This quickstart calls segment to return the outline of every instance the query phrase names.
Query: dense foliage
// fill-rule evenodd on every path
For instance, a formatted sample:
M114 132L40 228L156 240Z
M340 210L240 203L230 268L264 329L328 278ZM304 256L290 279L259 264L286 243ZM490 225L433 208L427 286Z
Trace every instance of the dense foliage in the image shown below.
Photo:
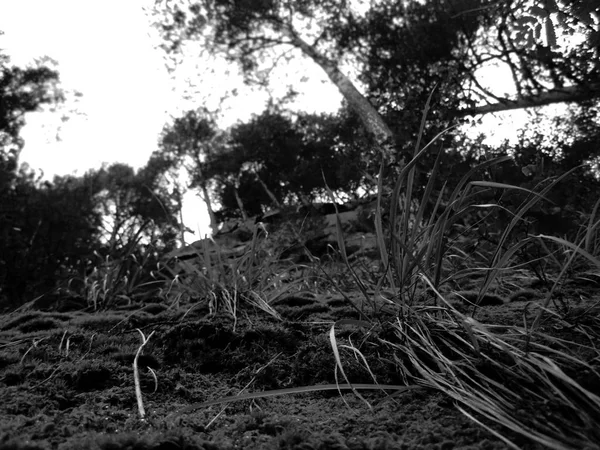
M177 217L181 202L180 192L170 190L164 176L171 167L170 161L157 157L151 158L147 165L136 172L122 163L90 171L81 177L69 176L55 177L53 181L42 181L26 164L19 165L19 155L24 143L20 135L27 112L35 111L43 105L59 101L62 96L58 83L58 74L46 67L22 68L11 66L7 57L1 55L0 95L0 308L7 305L13 306L51 291L59 285L84 277L96 266L107 261L122 261L136 257L139 262L151 253L156 261L159 251L163 252L174 247L180 227ZM143 250L150 244L153 250Z

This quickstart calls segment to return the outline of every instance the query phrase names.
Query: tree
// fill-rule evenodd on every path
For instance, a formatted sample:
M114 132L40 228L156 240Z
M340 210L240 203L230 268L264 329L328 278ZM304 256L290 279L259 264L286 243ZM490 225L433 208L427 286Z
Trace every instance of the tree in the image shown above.
M470 81L474 94L485 99L488 104L462 109L456 115L478 114L567 102L579 102L600 97L600 33L597 28L595 17L600 13L600 5L594 0L573 1L569 0L528 1L515 0L508 2L497 2L486 9L494 9L495 20L486 24L486 33L464 46L468 56L464 70L473 74L486 64L502 64L509 68L513 81L515 94L512 98L501 97L484 88L471 74Z
M162 31L172 50L178 50L187 40L202 39L215 51L222 51L249 72L264 66L264 59L285 57L284 49L277 54L274 49L296 48L290 55L303 54L321 66L342 93L369 132L385 141L391 134L385 123L403 123L400 116L386 121L386 110L391 108L414 114L409 101L411 96L423 101L421 91L429 94L435 84L441 84L438 91L454 117L598 97L600 93L598 54L600 38L594 19L600 8L596 1L518 0L499 2L488 0L440 0L399 2L391 0L372 1L366 13L360 15L348 3L330 0L325 2L276 0L255 2L245 1L207 1L198 3L170 6L163 11ZM478 75L478 70L493 64L505 64L513 74L516 96L502 96L484 87ZM368 92L362 95L333 62L351 59L360 66L361 81L368 84ZM578 45L563 45L569 36L582 36ZM491 104L480 105L481 99Z
M349 192L357 188L362 178L362 174L358 166L351 166L345 163L353 160L359 163L358 152L352 153L353 149L338 138L339 118L323 115L299 114L294 118L275 109L265 111L248 122L234 126L231 130L232 153L240 164L238 170L253 173L269 197L275 197L280 204L291 199L298 203L309 201L326 194L323 176L333 191L340 189Z
M59 78L58 73L44 66L39 65L25 69L10 65L10 59L0 52L0 196L7 195L7 191L12 187L18 172L18 160L20 152L23 146L23 142L19 135L21 129L25 123L25 113L37 111L42 105L59 102L62 98L62 91L58 88Z
M184 116L175 119L172 125L165 126L160 139L160 153L163 157L171 160L175 164L182 165L186 170L190 178L189 188L196 187L200 189L202 198L207 206L212 232L216 233L218 229L218 222L215 216L210 194L209 181L211 177L207 172L207 158L211 158L213 154L223 151L223 135L218 132L215 124L206 111L188 111Z
M363 125L376 145L382 148L387 158L394 162L394 137L388 126L373 106L360 92L348 77L341 71L336 63L336 51L328 52L325 46L320 45L320 38L327 35L330 22L334 22L333 27L339 26L339 21L353 20L353 13L345 2L329 0L323 2L257 1L238 0L232 1L218 0L191 4L185 12L179 5L171 6L165 2L166 14L158 13L164 16L164 21L161 25L165 38L171 42L170 49L177 50L185 39L200 39L207 31L214 30L210 44L215 50L220 49L228 53L234 59L238 58L246 73L257 67L257 55L278 46L293 47L319 65L338 88L350 106L360 118ZM296 28L295 24L308 22L327 25L322 34L310 43Z
M320 65L344 95L349 109L342 112L348 120L359 121L367 132L359 143L369 152L369 139L388 149L386 142L394 141L394 150L385 154L387 161L403 160L411 154L420 131L421 111L432 91L434 103L423 138L425 142L458 118L495 111L545 105L556 102L596 103L600 92L599 35L594 17L600 10L596 1L516 0L501 2L490 0L432 0L427 2L384 0L370 3L364 12L355 11L348 2L328 0L323 2L274 0L254 2L242 0L207 0L185 6L183 2L164 8L161 29L171 51L175 52L189 41L200 40L213 51L221 51L265 85L268 81L268 63L296 57L306 57ZM516 92L503 94L484 85L479 71L494 64L503 64L510 72ZM341 62L351 62L363 87L363 94L340 72ZM577 34L581 37L577 45L564 45L568 36ZM372 166L379 167L379 160L369 155L368 159ZM423 177L432 160L423 159ZM450 134L445 143L453 142Z
M147 164L138 171L137 176L148 195L142 195L138 206L136 206L135 212L143 216L152 217L161 231L161 239L169 245L164 245L165 250L175 244L170 236L178 233L183 246L185 242L184 233L188 230L184 227L182 215L184 189L179 182L179 173L176 161L163 154L159 151L155 151L148 160Z
M9 207L0 221L0 302L16 305L34 296L42 294L55 287L58 280L72 276L85 268L86 262L98 248L100 217L96 211L93 199L93 187L84 180L69 176L63 177L55 177L53 183L47 182L41 183L26 166L22 166L16 175L8 195L2 199L2 204Z
M47 286L49 280L64 262L67 253L78 253L61 245L68 228L64 221L71 210L59 209L55 211L48 210L48 200L54 196L55 190L48 187L37 187L35 174L25 166L19 167L19 155L24 143L19 133L25 122L25 114L39 109L42 105L60 101L62 94L58 87L58 73L41 65L24 69L11 65L8 57L0 52L0 280L0 301L18 303L28 293ZM70 223L77 228L81 224L78 246L90 238L88 223L76 222ZM63 201L72 198L65 194ZM59 216L57 211L67 213ZM84 222L88 219L77 216Z
M96 207L102 218L101 231L104 243L103 254L116 258L130 254L143 240L167 251L173 248L180 224L177 217L178 207L181 202L176 193L170 192L161 180L162 175L169 165L156 158L151 158L146 166L136 172L126 164L116 163L98 170L88 171L84 176L94 187L94 199Z

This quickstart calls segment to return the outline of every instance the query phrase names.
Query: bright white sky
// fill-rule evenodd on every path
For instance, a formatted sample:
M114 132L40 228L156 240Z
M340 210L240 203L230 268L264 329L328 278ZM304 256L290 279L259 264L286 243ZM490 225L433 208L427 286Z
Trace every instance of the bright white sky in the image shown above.
M99 168L102 162L123 162L137 168L145 164L149 156L157 147L158 135L169 118L208 101L209 109L216 108L221 97L236 87L241 93L227 99L220 126L226 127L263 110L267 95L244 89L237 71L221 62L209 64L190 60L171 77L166 70L161 51L154 49L159 40L141 8L151 5L153 0L106 0L99 2L80 0L0 0L0 29L6 33L0 37L0 48L11 57L13 65L24 66L36 58L47 56L57 61L63 89L81 92L81 97L71 96L64 106L65 110L78 111L63 123L59 115L48 112L29 114L22 135L26 143L20 159L35 169L42 169L46 178L73 173L82 174L90 168ZM271 75L287 81L296 80L297 89L303 92L297 105L300 110L333 112L338 109L342 97L317 66L302 61L302 71L283 67ZM194 193L189 193L184 206L184 222L197 233L193 240L210 232L204 207ZM186 80L191 80L202 94L189 96Z

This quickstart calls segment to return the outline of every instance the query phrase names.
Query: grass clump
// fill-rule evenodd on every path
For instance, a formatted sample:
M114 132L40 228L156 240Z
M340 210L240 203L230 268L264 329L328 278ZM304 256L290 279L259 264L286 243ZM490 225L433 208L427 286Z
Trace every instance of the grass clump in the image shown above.
M288 295L300 292L306 287L306 280L302 277L288 277L286 273L302 271L302 266L280 260L282 249L270 244L268 234L260 224L255 229L251 240L231 251L207 239L200 241L194 259L190 261L177 258L163 265L161 274L167 285L161 292L162 297L177 307L192 302L208 306L210 316L223 311L232 317L236 323L240 309L249 309L261 311L280 321L282 317L271 304Z
M512 239L513 232L530 209L543 200L550 190L576 170L572 170L531 190L495 182L469 180L479 171L508 159L503 157L481 163L464 176L447 199L432 194L440 158L439 152L429 180L418 203L413 198L416 163L436 139L421 149L417 143L414 157L401 171L392 194L388 239L384 234L379 207L376 220L381 257L387 269L383 277L397 294L391 299L400 309L394 324L396 338L383 343L403 368L407 383L437 390L448 396L465 415L485 427L512 448L519 448L509 437L519 435L550 448L595 448L600 439L596 423L600 413L600 397L566 374L565 368L587 371L600 380L593 363L600 356L595 350L589 359L580 359L577 345L539 332L556 288L574 263L583 260L589 265L600 268L597 243L597 202L577 244L555 236L531 235L516 241ZM475 317L484 304L507 304L507 299L489 292L502 276L517 268L515 258L520 250L535 243L561 269L532 323L498 326L479 322ZM448 261L466 254L449 239L455 223L469 210L502 208L499 204L476 204L477 189L525 190L526 198L515 211L509 212L512 218L499 235L495 248L476 265L453 271ZM453 279L475 273L483 274L478 290L452 293L470 304L470 312L460 313L440 291ZM417 304L418 295L425 287L436 294L433 306ZM544 242L552 242L560 247L561 260ZM432 203L434 211L426 219L425 208ZM339 364L333 331L332 346ZM368 302L367 289L357 281ZM592 342L597 341L598 333L588 336Z

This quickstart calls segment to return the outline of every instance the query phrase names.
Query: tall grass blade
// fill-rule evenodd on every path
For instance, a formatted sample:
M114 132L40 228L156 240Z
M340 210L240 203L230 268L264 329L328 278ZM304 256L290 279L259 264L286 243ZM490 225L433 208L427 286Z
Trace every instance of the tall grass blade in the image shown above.
M340 221L339 212L335 198L332 191L327 184L324 173L322 173L323 178L326 190L334 206L336 219L336 238L341 256L344 263L360 291L367 302L371 303L373 310L375 310L376 306L374 301L367 292L367 288L357 275L349 262L346 250L342 226ZM361 308L361 316L366 319L368 318L364 313L364 308Z
M280 389L261 392L250 393L225 397L215 400L194 404L186 407L176 413L177 415L189 413L199 409L230 402L254 399L259 398L265 398L274 396L313 392L338 390L375 390L405 392L409 390L420 388L415 385L410 386L398 385L386 385L374 384L356 383L354 384L330 384L307 386Z
M382 223L382 207L381 203L383 192L383 181L384 161L382 161L380 168L378 182L378 190L376 204L376 209L374 221L377 243L382 265L385 272L382 278L387 276L390 287L394 292L396 289L394 275L390 267L388 255L388 251L385 240L385 236ZM379 285L376 294L379 294Z

